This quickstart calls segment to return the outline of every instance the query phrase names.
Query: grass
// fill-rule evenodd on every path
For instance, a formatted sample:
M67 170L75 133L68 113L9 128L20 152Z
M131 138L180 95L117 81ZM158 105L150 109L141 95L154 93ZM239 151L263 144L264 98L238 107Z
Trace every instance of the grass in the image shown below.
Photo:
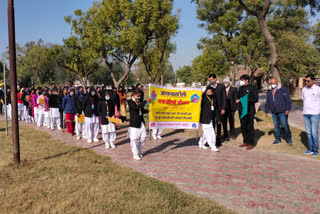
M20 127L20 137L22 164L18 166L12 164L12 154L11 137L5 137L4 122L0 122L0 147L0 203L1 213L236 213L208 199L200 198L184 193L173 185L150 178L132 170L113 163L110 158L98 155L90 150L68 146L51 138L46 132L36 132L30 127Z

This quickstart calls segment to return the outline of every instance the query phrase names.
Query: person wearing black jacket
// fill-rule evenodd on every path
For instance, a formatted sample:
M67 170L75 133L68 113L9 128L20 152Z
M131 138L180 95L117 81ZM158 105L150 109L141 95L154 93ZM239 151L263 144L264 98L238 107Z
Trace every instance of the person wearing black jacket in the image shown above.
M65 119L65 114L63 110L62 105L64 97L65 96L66 96L68 91L67 87L64 87L62 91L61 90L58 98L58 102L60 115L60 127L57 129L62 130L60 129L64 130L66 128Z
M77 139L78 140L82 139L80 135L82 134L82 138L86 138L86 131L84 121L79 121L79 117L84 114L83 109L83 105L82 103L85 97L84 94L84 90L82 86L81 86L77 88L77 92L75 96L72 97L73 101L74 110L75 116L75 127Z
M54 130L55 124L57 127L57 129L61 129L60 119L59 104L58 99L59 101L59 96L58 89L56 88L54 88L51 94L50 96L49 94L49 99L50 117L51 120L50 125L50 129L53 130Z
M136 89L137 88L141 89L142 93L139 101L141 102L139 103L142 103L144 99L144 94L143 85L141 83L137 83L136 85Z
M107 149L111 147L111 148L115 148L116 147L114 143L114 142L116 138L116 131L115 124L109 121L109 118L114 117L114 105L111 99L111 95L110 92L103 92L101 96L105 99L100 101L98 105L98 113L101 118L101 122L102 136L104 142Z
M217 78L215 74L210 74L208 78L209 82L209 87L215 88L214 89L214 93L217 98L217 108L216 115L217 113L216 121L214 121L214 125L215 123L217 127L217 135L216 146L219 147L222 145L221 142L221 131L222 115L226 114L225 113L226 101L226 93L225 86L222 84L217 82Z
M141 150L145 142L147 135L145 125L144 116L143 118L144 113L148 113L148 110L144 109L145 104L151 100L152 99L148 98L144 101L140 102L142 94L142 90L138 88L137 88L135 89L134 89L132 97L128 102L130 114L130 124L128 136L130 137L130 142L134 160L139 160L143 157L142 156Z
M240 98L241 98L248 94L248 111L246 115L242 118L240 120L241 126L241 130L243 137L243 143L238 147L246 147L247 150L250 150L254 148L255 144L255 140L254 121L254 117L256 113L255 104L259 99L258 93L258 89L254 86L250 84L249 83L249 76L247 75L242 75L240 78L240 83L241 87L239 89L236 103L240 103ZM239 106L239 116L241 117L243 109L243 107L241 103Z
M96 93L96 90L92 87L87 95L83 100L82 105L83 105L83 109L85 116L85 121L86 133L87 141L88 143L92 143L92 139L95 142L99 142L98 136L99 128L99 123L98 106L99 98Z
M10 89L11 88L7 87L6 97L7 105L6 109L7 111L7 115L10 120L12 118L12 114L11 101L11 94Z
M223 125L223 133L224 131L223 139L226 139L226 141L229 141L228 128L227 130L228 121L229 119L229 123L230 129L231 139L235 139L234 116L235 112L237 109L237 102L236 104L237 96L237 90L236 88L231 86L230 84L230 80L227 76L227 78L225 78L223 82L224 82L226 93L226 106L225 113L222 117Z
M205 142L207 142L211 148L212 151L214 151L218 152L219 150L216 146L216 138L214 129L213 125L213 121L215 121L217 115L216 110L217 112L217 103L216 101L217 99L214 94L214 89L211 87L207 87L206 91L204 92L202 96L201 107L200 122L202 126L203 132L200 138L199 143L199 148L207 149L208 147L205 146Z

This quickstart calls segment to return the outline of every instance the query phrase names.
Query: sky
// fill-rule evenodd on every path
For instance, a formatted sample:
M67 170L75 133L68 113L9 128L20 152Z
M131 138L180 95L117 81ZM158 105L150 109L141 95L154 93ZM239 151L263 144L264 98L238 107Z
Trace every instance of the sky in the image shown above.
M41 39L48 43L56 43L61 44L63 39L68 37L70 34L70 26L63 21L65 16L73 15L74 9L80 9L87 10L95 0L14 0L15 8L16 40L16 43L23 44L29 41ZM170 60L175 70L186 65L191 65L194 58L200 54L200 52L197 48L197 44L201 37L207 36L205 30L199 28L200 21L196 19L196 5L189 0L175 0L174 11L181 8L180 19L180 28L178 34L173 40L176 43L177 49L176 53L172 55ZM8 45L7 16L7 0L0 0L0 52L3 52Z
M16 35L16 42L22 44L33 40L35 41L41 38L48 43L55 43L62 44L62 40L70 35L70 26L63 21L65 16L73 15L74 9L80 9L85 10L89 8L95 0L15 0L15 13ZM197 44L201 38L207 36L207 34L204 29L199 28L200 21L196 19L196 5L189 0L175 0L174 10L181 9L180 18L180 28L176 36L173 41L176 43L177 48L176 53L172 55L170 60L175 70L186 65L191 65L193 59L202 53L197 48ZM4 52L8 44L7 19L7 0L0 0L0 53ZM319 17L313 18L313 22L315 22Z

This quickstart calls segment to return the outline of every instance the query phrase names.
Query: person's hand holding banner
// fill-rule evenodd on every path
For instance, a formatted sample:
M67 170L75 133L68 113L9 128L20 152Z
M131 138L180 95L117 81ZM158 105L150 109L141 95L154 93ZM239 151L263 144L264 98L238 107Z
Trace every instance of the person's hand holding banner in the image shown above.
M110 122L118 124L122 124L122 120L112 117L108 117L109 122Z

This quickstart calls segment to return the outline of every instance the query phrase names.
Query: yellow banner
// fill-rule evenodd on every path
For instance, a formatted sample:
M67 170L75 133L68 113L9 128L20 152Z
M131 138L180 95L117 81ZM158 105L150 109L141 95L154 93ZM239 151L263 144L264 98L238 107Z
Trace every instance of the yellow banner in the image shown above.
M151 129L163 128L176 129L199 129L199 124L201 108L202 89L186 88L180 88L166 87L150 84L149 83L149 88L150 98L153 100L150 102L149 113L149 123Z
M77 121L77 122L82 124L83 122L84 124L85 116L86 115L82 114L78 116Z
M109 122L120 124L122 124L122 120L115 118L109 117L108 120L109 118Z

